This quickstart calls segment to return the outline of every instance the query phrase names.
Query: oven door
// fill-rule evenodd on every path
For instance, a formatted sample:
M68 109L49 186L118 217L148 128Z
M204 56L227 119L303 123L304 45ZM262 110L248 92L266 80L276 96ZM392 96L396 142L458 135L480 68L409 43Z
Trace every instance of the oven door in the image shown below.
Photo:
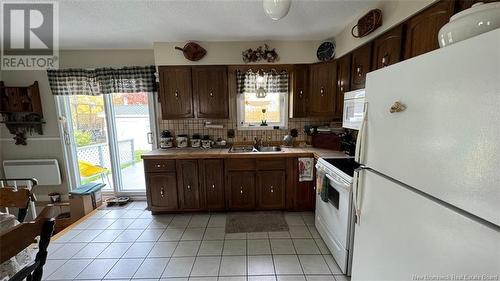
M315 224L317 229L333 256L337 263L344 273L347 273L347 269L349 248L348 241L351 212L351 184L346 182L338 177L334 174L327 174L325 180L328 180L328 202L324 202L319 194L316 197L316 203ZM320 177L322 173L318 173Z
M366 90L363 89L345 93L344 101L343 114L343 127L350 129L359 130L363 119L364 114L365 98L365 91Z

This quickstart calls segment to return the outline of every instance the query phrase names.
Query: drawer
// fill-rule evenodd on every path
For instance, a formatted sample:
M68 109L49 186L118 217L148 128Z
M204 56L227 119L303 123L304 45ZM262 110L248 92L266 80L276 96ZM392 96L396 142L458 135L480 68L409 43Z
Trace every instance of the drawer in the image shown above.
M228 171L242 171L240 170L246 171L251 170L255 170L255 159L227 159L226 162L226 166Z
M286 168L286 158L278 158L274 159L258 159L257 162L257 169L260 170L285 170Z
M145 160L144 163L145 171L148 172L161 172L165 171L169 172L177 170L176 169L175 160Z

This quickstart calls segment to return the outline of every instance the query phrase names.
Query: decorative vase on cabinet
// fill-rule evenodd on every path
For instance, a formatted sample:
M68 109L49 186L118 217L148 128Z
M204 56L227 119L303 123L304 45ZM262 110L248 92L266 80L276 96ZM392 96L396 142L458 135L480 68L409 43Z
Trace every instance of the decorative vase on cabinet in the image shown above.
M456 14L451 17L449 22L440 29L438 36L439 44L441 48L452 44L478 35L498 28L500 27L500 2L494 2L485 4L480 2L475 4L470 8Z

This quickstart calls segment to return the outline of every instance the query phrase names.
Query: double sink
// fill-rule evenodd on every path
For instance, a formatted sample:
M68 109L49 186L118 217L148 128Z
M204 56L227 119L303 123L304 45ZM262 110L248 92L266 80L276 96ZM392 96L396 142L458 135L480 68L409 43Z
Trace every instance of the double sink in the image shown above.
M277 152L281 151L281 147L277 146L260 146L256 147L252 146L234 146L230 148L229 153L250 153L269 152Z

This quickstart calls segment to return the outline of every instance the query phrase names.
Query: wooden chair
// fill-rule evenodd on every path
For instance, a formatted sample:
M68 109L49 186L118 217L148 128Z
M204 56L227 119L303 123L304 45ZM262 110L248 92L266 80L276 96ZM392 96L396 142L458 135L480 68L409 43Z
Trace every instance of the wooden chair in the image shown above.
M42 279L43 271L43 266L45 265L47 257L47 250L54 227L55 223L53 205L49 205L44 208L38 217L34 221L21 223L13 227L0 232L0 264L13 257L31 245L39 235L38 251L36 255L35 260L27 265L14 275L9 281L21 281L25 279L29 281L39 281Z
M4 208L7 210L7 214L10 207L18 208L18 221L23 222L27 214L28 208L31 207L32 216L33 218L37 217L34 203L36 200L35 196L33 193L33 189L37 184L37 180L33 178L13 179L4 179L0 178L0 208ZM24 182L27 186L18 186L16 182Z
M23 222L26 216L28 208L30 203L31 197L31 191L25 188L21 188L16 190L12 188L8 187L2 187L0 190L0 207L5 208L18 208L18 214L17 219L19 222Z

